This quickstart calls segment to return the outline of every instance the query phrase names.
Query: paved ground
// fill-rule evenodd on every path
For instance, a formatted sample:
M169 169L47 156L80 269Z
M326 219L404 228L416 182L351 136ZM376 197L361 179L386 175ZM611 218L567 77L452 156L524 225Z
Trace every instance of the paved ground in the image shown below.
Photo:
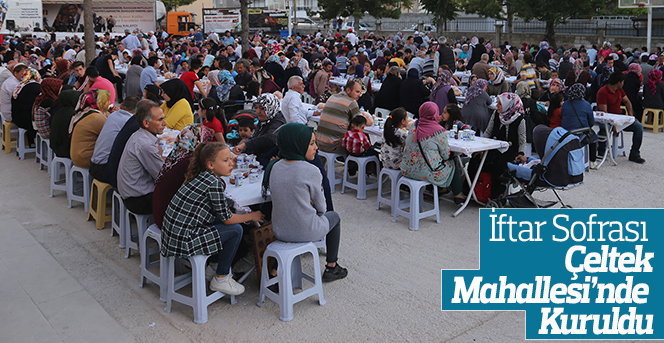
M20 161L12 154L0 154L0 288L0 342L273 342L277 341L320 342L394 341L483 342L519 342L524 340L524 314L517 312L440 312L440 268L478 268L478 207L472 204L458 219L450 216L456 206L447 202L441 202L441 225L430 219L423 220L417 232L409 231L405 218L392 224L388 209L375 210L375 191L369 193L368 200L356 200L353 192L334 195L335 206L342 218L342 243L339 262L350 270L348 279L324 285L327 304L321 308L314 297L295 305L293 322L285 323L278 320L279 307L268 300L261 309L255 305L258 297L255 274L246 280L247 290L233 307L226 298L209 306L209 322L204 325L195 325L191 308L175 303L171 314L163 313L164 304L158 301L158 289L151 284L138 289L139 262L135 253L129 260L124 258L116 237L109 237L109 229L96 230L93 222L86 222L81 203L68 210L63 192L49 199L47 173L39 170L33 159ZM662 207L663 187L660 177L664 164L660 149L664 142L664 134L645 133L642 155L649 161L644 165L637 165L620 156L618 166L607 165L586 175L586 184L563 193L563 198L574 207Z

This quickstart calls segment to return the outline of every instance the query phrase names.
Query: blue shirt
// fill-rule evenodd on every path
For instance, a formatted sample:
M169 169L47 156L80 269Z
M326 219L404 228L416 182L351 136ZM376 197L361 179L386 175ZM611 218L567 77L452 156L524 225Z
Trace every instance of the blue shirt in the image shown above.
M233 45L235 43L235 39L231 36L225 36L224 35L223 40L224 45L228 46L229 45Z
M141 71L140 85L140 89L143 90L148 85L153 84L158 81L158 75L156 71L153 66L149 66L145 68L144 68L142 72Z
M141 44L136 35L131 34L127 36L122 40L122 41L124 45L127 50L131 51L134 49L141 49Z

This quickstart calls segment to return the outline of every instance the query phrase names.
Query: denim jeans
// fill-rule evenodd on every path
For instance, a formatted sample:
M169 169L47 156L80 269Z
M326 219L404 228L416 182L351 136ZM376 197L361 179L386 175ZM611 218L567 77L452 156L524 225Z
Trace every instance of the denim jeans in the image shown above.
M626 127L623 131L632 132L633 134L632 141L632 145L629 157L640 157L640 148L642 143L643 137L643 127L641 123L635 120L630 126ZM606 148L606 142L598 142L598 155L603 156ZM600 125L599 136L606 136L606 131L604 125ZM610 136L609 139L613 139Z
M229 274L231 264L239 246L243 235L243 227L239 224L227 225L217 221L214 226L218 231L223 248L216 256L216 260L218 264L216 271L217 275L225 275ZM210 260L215 261L214 257Z

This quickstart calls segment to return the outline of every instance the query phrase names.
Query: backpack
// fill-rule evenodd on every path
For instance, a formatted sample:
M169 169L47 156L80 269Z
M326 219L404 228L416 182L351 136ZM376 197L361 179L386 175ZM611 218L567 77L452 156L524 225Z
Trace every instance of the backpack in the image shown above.
M492 174L489 172L480 172L477 183L474 189L474 192L476 196L478 201L484 203L488 202L491 198L491 192Z

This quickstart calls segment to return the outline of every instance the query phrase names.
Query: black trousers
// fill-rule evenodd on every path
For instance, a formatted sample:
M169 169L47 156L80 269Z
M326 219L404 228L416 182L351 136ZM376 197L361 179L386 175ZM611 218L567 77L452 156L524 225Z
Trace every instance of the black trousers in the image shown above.
M130 211L136 214L153 214L152 207L152 203L153 193L151 193L138 197L131 197L123 200L126 208Z

